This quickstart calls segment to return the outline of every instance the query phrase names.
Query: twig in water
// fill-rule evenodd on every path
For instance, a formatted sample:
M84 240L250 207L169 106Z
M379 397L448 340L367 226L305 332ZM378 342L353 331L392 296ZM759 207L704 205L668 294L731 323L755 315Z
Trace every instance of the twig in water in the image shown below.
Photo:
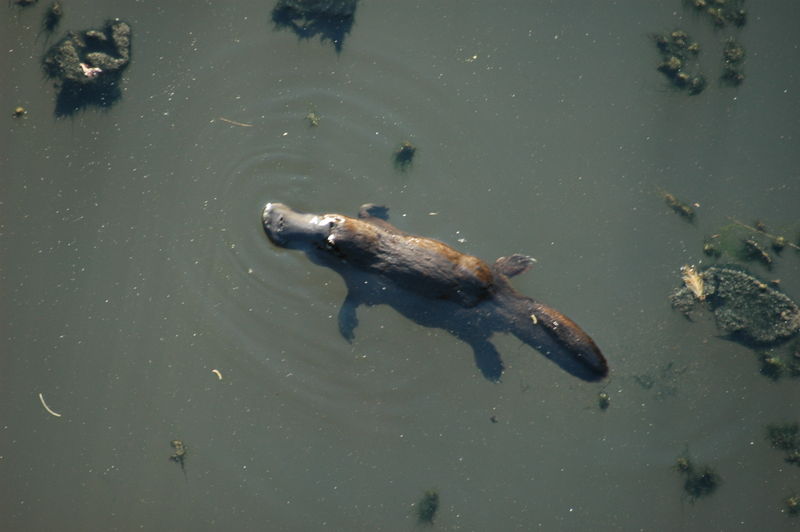
M731 217L727 218L732 221L732 222L753 232L764 234L764 235L773 240L775 240L779 237L777 235L773 235L764 231L760 230L756 228L743 223L736 219ZM786 246L787 245L797 250L800 250L800 246L790 242L786 242Z
M46 403L43 397L43 393L39 393L39 398L41 403L47 412L56 417L61 417L61 414L58 413L52 410Z
M219 119L230 124L242 127L253 127L253 124L244 123L225 118L226 117L219 117Z

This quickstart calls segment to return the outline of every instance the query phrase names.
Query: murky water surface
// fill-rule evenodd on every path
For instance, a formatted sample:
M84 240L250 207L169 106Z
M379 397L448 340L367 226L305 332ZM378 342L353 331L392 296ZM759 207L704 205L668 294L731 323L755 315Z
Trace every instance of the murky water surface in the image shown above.
M738 220L751 225L757 218L796 243L800 229L800 99L798 7L793 1L751 4L745 28L719 30L677 1L656 3L472 2L362 1L338 54L331 42L274 29L271 2L64 2L65 15L52 38L38 33L44 5L0 8L2 54L0 192L0 527L4 530L416 530L416 504L428 489L440 494L434 528L448 530L782 530L798 524L784 509L784 498L800 491L800 472L764 439L765 424L800 419L800 379L763 377L755 351L725 339L707 314L690 321L671 308L667 296L680 283L679 267L714 262L702 252L703 241ZM281 201L303 211L355 213L365 201L388 205L392 222L405 231L440 239L489 261L518 251L538 258L535 269L513 280L518 289L559 309L591 333L608 357L612 377L601 383L580 382L510 336L495 339L507 367L501 383L488 382L475 367L469 347L444 331L424 328L387 307L361 308L354 342L340 337L336 317L346 291L340 277L296 252L272 247L260 227L259 212L267 201ZM90 29L116 16L133 26L133 60L123 77L121 98L113 107L54 117L54 88L41 74L41 55L68 30ZM710 83L697 97L672 88L655 68L660 57L649 35L682 27L704 47L698 59ZM722 479L717 491L692 503L673 464L687 449L695 463L711 465ZM800 299L800 254L787 247L770 270L752 263L750 271ZM745 82L737 88L720 85L722 40L731 34L746 47ZM693 225L669 209L663 190L697 206ZM405 172L392 165L392 152L406 139L419 148ZM171 457L175 438L186 444L185 475ZM612 400L606 412L596 406L600 391ZM18 104L28 111L21 119L10 116Z

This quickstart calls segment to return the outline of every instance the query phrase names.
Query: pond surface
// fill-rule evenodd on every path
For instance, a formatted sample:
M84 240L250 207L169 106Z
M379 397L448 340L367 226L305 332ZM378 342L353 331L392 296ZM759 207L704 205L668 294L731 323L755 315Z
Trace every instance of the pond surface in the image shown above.
M671 308L668 296L680 283L680 266L742 261L727 255L716 260L702 253L704 240L759 221L796 244L800 228L800 33L800 6L790 0L749 5L745 27L719 29L677 0L650 5L632 0L608 3L437 1L359 2L352 26L339 45L274 27L271 2L64 2L65 15L52 37L38 31L46 5L0 7L2 147L0 159L0 525L3 530L417 530L418 506L431 491L439 495L434 527L445 530L786 530L799 524L784 508L785 498L800 491L800 471L765 439L766 424L800 421L800 378L765 378L754 350L726 339L707 312L688 319ZM271 246L259 224L262 207L276 200L303 211L355 214L366 201L386 205L392 222L404 231L439 239L488 261L517 252L537 258L534 270L513 279L515 288L566 313L592 335L607 357L612 374L599 384L578 380L514 337L494 337L506 365L501 383L489 382L475 366L469 346L442 330L425 328L387 307L361 308L354 342L341 338L336 317L346 292L341 277L296 252ZM69 30L86 30L118 16L133 27L132 57L116 104L56 118L54 85L41 74L40 57ZM655 69L660 59L651 35L683 27L702 47L698 60L710 83L699 96L675 88ZM752 273L800 299L800 254L788 246L769 269L755 262L746 265ZM712 494L692 501L674 465L686 452L699 465L711 466L722 481ZM745 81L736 88L719 82L723 41L731 35L746 48ZM695 207L693 224L672 211L663 199L666 191ZM418 148L405 171L391 159L403 140ZM597 407L601 391L611 399L607 411ZM769 353L790 357L791 342Z

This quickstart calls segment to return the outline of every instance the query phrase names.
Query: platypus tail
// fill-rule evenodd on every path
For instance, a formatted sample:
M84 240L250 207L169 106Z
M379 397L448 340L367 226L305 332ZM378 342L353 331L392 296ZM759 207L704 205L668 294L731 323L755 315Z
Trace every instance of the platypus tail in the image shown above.
M560 312L544 304L531 300L530 318L534 325L538 325L544 328L553 338L556 342L568 351L583 365L591 370L598 379L606 377L608 373L608 365L605 358L591 337L573 321Z

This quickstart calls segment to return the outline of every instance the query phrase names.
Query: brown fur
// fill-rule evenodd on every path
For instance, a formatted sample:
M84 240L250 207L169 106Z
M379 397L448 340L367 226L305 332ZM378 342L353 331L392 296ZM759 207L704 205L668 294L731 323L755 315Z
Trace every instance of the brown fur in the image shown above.
M438 240L406 234L395 229L388 224L378 224L335 214L341 221L332 229L328 239L335 251L343 256L350 264L385 275L407 289L433 297L452 300L471 307L488 297L496 279L491 268L479 258L461 253Z
M360 305L389 304L408 317L426 326L444 328L473 346L478 365L486 377L497 381L502 371L502 361L488 339L495 332L512 333L524 342L536 348L567 371L586 380L596 380L608 374L607 362L592 338L573 321L554 309L519 293L511 285L509 278L528 269L533 259L520 255L500 258L491 266L478 258L461 252L437 240L406 234L372 213L373 206L363 206L357 219L337 214L315 215L300 213L280 204L268 204L262 216L265 230L271 241L280 246L303 249L313 261L332 268L341 274L348 286L348 295L339 313L340 332L351 341L357 321L356 308ZM409 297L409 292L419 297Z

